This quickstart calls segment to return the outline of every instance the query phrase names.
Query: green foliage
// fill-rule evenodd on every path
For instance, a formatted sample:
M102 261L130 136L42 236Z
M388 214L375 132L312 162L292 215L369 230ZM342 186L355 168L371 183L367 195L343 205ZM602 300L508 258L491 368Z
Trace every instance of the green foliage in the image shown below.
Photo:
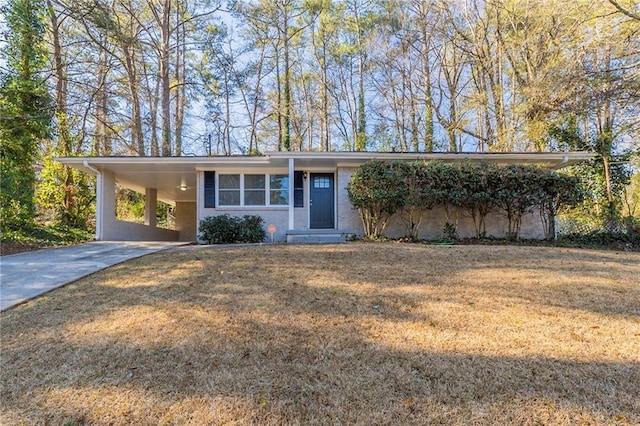
M121 220L137 223L143 223L145 218L145 208L146 206L144 194L122 187L116 185L116 217ZM172 206L159 200L156 205L156 212L157 226L172 229L173 223L169 214L172 210Z
M473 219L478 239L486 235L486 216L494 210L508 218L508 239L518 239L521 221L525 214L539 211L546 220L546 236L554 236L553 224L556 214L566 208L577 205L583 198L578 179L536 167L518 165L500 166L484 163L462 163L448 164L436 161L430 162L386 162L375 160L363 165L355 171L347 188L352 205L360 211L366 238L380 238L389 219L395 212L400 212L407 231L406 237L416 240L424 213L437 205L442 205L447 212L450 205L466 212ZM447 222L443 230L447 239L457 239L457 225L447 216Z
M414 240L419 238L418 232L426 211L431 210L435 205L446 203L451 193L451 174L449 168L443 163L435 161L430 162L416 161L403 162L398 160L395 166L400 184L399 193L402 197L401 217L405 226L407 238Z
M605 229L620 223L623 214L624 192L630 182L631 168L623 162L627 159L623 156L614 158L615 162L610 167L610 184L613 201L609 203L607 192L607 186L605 177L604 166L601 160L596 160L574 166L568 169L569 174L579 179L584 190L584 201L567 217L574 221L594 227Z
M475 163L465 162L455 166L457 172L459 176L459 184L456 194L458 195L455 201L455 205L459 207L471 217L474 223L477 238L481 238L486 236L486 218L490 212L494 211L497 207L495 197L496 185L499 181L494 177L498 172L498 167L492 163Z
M266 236L266 233L263 227L264 221L262 217L255 215L244 215L240 223L240 242L255 243L263 242Z
M444 238L447 240L456 240L458 237L457 230L457 226L454 224L448 222L444 224L443 230Z
M260 216L254 215L246 215L241 218L231 216L227 214L216 216L210 216L201 220L198 228L199 234L199 238L205 241L209 244L251 243L256 243L263 242L266 236L266 233L263 227L264 221Z
M540 215L545 228L545 238L549 240L556 238L555 219L558 214L570 208L577 207L584 199L584 192L579 179L573 176L557 173L546 173L539 176L539 203Z
M559 149L570 151L588 151L596 153L600 156L594 160L569 167L568 173L580 179L585 195L582 204L565 216L572 221L592 227L607 229L616 229L624 221L625 209L625 190L629 184L633 169L629 163L633 153L632 150L627 152L619 153L611 130L606 130L601 133L589 133L581 132L578 127L576 117L568 117L564 125L556 124L549 129L549 136L555 140ZM605 169L605 160L608 166L608 174Z
M601 247L614 248L617 250L627 250L640 251L640 234L631 233L607 232L590 232L588 233L575 233L563 235L558 238L558 244L565 246L574 246L588 248L603 248Z
M528 213L532 213L539 204L540 193L538 189L538 176L542 169L527 166L517 165L509 165L498 168L496 173L491 175L494 181L489 184L495 189L494 194L494 199L499 212L508 219L508 224L507 239L518 239L521 225L522 217Z
M42 216L50 218L62 226L86 229L95 213L95 179L86 173L73 169L53 160L52 155L47 155L44 159L35 194L36 200Z
M34 216L35 166L39 141L49 136L52 114L51 101L44 79L39 75L46 63L46 51L43 46L45 7L44 2L36 0L13 0L0 9L6 20L7 29L7 42L2 52L7 64L1 75L0 98L0 167L2 171L0 182L0 225L4 229L18 229L32 223Z
M399 162L386 162L378 160L372 160L359 167L353 174L347 188L349 198L354 208L358 209L363 225L366 238L378 238L382 235L390 217L402 207L406 196L402 185L401 176L397 171Z
M94 235L90 230L81 229L56 225L41 225L31 224L17 230L3 229L1 237L2 243L16 243L24 245L31 245L40 247L51 246L75 244L93 239Z
M623 220L628 230L640 233L640 171L636 171L636 173L631 177L629 185L625 189L622 194L623 208Z
M143 194L124 188L118 186L116 189L116 217L121 220L136 222L143 220L145 211L145 203L144 194Z

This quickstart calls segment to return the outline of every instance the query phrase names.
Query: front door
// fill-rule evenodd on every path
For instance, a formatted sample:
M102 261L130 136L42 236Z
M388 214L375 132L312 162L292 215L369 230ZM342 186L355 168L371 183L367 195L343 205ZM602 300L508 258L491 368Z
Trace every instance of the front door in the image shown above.
M330 173L310 173L310 199L309 203L310 209L310 228L315 229L333 229L335 225L334 222L334 174Z

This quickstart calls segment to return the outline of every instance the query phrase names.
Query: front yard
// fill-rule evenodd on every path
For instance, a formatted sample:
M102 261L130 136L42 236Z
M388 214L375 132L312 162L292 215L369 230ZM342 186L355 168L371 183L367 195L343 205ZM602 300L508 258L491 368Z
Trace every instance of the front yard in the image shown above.
M290 424L640 424L640 253L541 247L489 246L429 246L417 244L357 243L338 245L285 245L169 251L141 258L111 268L1 314L1 424L239 424L273 425Z

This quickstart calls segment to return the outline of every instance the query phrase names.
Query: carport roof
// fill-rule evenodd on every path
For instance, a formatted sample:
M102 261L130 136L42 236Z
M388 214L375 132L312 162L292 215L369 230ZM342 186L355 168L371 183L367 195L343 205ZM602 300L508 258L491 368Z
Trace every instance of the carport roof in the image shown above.
M104 171L110 171L115 174L116 180L121 186L143 193L146 188L155 188L158 192L158 199L170 203L179 202L196 201L196 177L198 171L216 168L238 168L269 167L273 168L288 167L288 159L294 159L296 169L315 168L333 168L337 166L356 166L373 159L396 160L438 160L449 162L468 160L473 161L486 161L504 164L536 164L552 169L556 169L592 159L596 156L589 152L519 153L392 153L370 152L269 152L262 156L218 156L196 157L61 157L56 160L77 169L94 174ZM184 185L188 188L185 192L179 189Z

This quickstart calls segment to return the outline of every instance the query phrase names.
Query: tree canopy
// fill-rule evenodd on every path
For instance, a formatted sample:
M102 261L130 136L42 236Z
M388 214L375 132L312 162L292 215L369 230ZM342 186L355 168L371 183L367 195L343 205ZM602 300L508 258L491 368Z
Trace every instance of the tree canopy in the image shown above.
M640 25L634 0L455 0L235 0L227 3L217 0L9 0L3 10L9 37L3 48L6 64L3 70L3 152L15 151L26 165L50 155L142 155L161 156L255 153L273 150L456 151L543 151L591 150L600 156L591 169L600 179L603 196L595 198L602 211L622 211L621 192L632 170L620 164L639 152L640 129ZM66 193L59 198L67 210L85 210L85 202L73 199L92 186L63 168L49 175ZM32 183L6 181L6 188L31 187ZM45 132L54 111L52 133ZM70 189L78 184L84 189L76 194ZM12 116L37 120L12 120Z

